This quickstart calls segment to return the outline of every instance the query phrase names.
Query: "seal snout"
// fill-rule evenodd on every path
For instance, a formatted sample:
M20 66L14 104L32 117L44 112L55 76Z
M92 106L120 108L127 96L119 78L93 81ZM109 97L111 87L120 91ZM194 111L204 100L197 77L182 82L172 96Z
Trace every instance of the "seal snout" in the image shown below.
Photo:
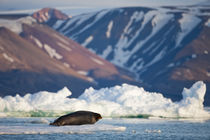
M102 119L102 116L100 114L96 113L95 114L95 118L97 122L99 119Z
M103 118L102 117L100 114L98 117L98 120Z

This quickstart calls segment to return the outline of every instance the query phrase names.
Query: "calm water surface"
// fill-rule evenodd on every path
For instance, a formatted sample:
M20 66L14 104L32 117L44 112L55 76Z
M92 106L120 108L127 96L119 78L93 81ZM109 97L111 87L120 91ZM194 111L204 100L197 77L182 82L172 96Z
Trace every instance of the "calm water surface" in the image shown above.
M55 118L0 118L0 140L16 140L31 139L29 140L38 139L51 139L49 140L58 139L60 140L65 139L86 139L84 140L102 139L156 139L154 140L161 139L178 139L201 140L210 140L210 120L186 120L164 119L160 119L156 118L152 119L138 119L118 118L112 119L106 118L101 120L94 125L88 125L78 126L70 127L72 126L58 127L50 126L47 124Z

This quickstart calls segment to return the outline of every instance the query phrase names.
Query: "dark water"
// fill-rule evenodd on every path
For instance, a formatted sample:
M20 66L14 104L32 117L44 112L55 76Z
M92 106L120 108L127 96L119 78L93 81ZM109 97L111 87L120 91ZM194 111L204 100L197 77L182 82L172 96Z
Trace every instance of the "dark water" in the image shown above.
M93 125L89 125L70 127L72 126L62 127L53 127L48 125L48 122L52 120L52 118L0 118L0 140L21 140L28 139L32 140L35 139L56 140L76 139L80 140L81 139L89 140L98 139L146 139L162 140L173 139L183 140L187 139L192 140L210 140L210 120L188 120L150 119L132 119L124 118L108 119L104 119L100 120L97 124Z

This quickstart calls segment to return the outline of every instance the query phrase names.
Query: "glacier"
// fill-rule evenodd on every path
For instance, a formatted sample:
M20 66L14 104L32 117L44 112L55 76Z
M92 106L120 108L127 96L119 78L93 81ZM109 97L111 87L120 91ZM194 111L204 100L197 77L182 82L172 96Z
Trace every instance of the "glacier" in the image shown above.
M29 94L29 93L22 97L20 95L12 96L6 96L3 98L0 97L0 117L17 116L30 116L30 113L41 111L45 117L44 113L48 113L48 116L56 116L70 112L81 110L87 110L96 112L100 113L104 117L127 117L132 116L147 115L152 117L175 118L210 118L210 112L206 111L203 106L204 98L206 90L206 86L204 82L199 81L192 85L191 89L184 88L182 94L183 98L178 102L174 102L170 99L166 98L160 93L150 92L146 91L141 87L125 84L119 85L112 87L108 88L104 88L97 90L91 87L85 90L83 94L77 98L68 98L72 94L70 90L65 87L57 92L52 92L42 91L33 94Z

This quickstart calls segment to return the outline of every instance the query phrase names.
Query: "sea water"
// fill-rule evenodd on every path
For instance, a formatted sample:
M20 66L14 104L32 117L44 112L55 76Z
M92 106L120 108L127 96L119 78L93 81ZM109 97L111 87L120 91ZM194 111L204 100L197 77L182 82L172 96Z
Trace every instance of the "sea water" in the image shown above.
M104 88L97 90L92 88L86 89L84 93L78 98L69 98L71 91L65 87L59 91L55 93L44 91L32 94L29 93L22 97L20 95L12 96L0 97L0 139L72 139L151 139L210 139L210 108L203 106L204 98L206 91L206 86L204 82L198 80L190 89L184 88L182 93L183 99L177 102L174 102L170 99L164 97L161 93L149 92L145 91L143 88L127 84L119 85L109 88ZM49 123L59 116L78 110L86 110L96 112L102 115L103 119L93 125L67 126L55 127L57 126L50 126Z
M100 139L153 139L166 139L173 139L180 140L178 139L201 140L210 140L210 121L208 120L173 119L153 118L148 119L140 118L105 118L92 125L68 126L60 126L62 127L52 126L48 125L48 122L53 120L55 118L0 118L0 139L10 140L39 139L60 139L58 140L67 139L83 139L87 140Z

